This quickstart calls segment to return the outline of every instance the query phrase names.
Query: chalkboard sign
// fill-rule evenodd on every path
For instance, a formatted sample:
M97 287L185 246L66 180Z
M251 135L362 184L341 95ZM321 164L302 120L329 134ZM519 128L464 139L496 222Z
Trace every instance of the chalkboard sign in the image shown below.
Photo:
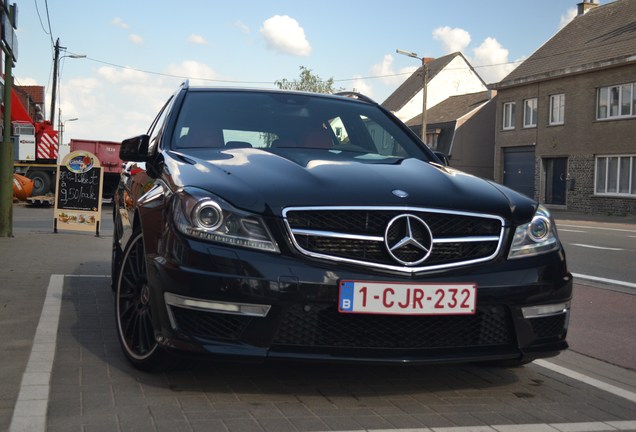
M61 165L59 168L59 172L57 200L57 208L69 210L97 211L99 204L101 168L93 168L86 172L72 172L68 167Z
M103 183L103 172L99 161L95 155L89 152L80 150L68 154L62 161L57 170L56 186L54 230L56 233L58 228L82 231L96 231L96 235L99 235L99 226L101 218L101 199Z

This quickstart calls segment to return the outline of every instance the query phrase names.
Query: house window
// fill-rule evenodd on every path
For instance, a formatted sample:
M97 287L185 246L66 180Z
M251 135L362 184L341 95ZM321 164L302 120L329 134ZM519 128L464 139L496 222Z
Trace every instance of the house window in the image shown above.
M508 102L503 104L503 129L506 130L515 129L515 102Z
M537 127L537 98L532 98L524 100L524 128Z
M620 85L599 88L597 92L597 120L630 117L636 116L636 83L629 83Z
M636 197L636 155L621 155L619 156L600 156L596 158L595 179L595 194L600 195L615 195Z
M565 102L565 94L558 94L550 96L550 112L549 125L559 125L564 124Z

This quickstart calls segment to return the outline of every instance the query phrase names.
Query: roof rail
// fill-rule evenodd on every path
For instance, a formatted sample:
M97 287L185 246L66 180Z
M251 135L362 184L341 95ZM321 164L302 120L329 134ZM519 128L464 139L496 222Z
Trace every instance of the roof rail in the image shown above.
M334 95L346 97L366 102L376 104L376 102L372 99L360 93L351 91L345 91L341 92L338 92Z

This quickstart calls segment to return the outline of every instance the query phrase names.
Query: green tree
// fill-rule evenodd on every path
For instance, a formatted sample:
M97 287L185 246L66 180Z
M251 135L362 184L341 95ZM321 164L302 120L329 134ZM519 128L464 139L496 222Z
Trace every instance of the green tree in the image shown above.
M300 65L300 74L299 79L290 81L285 78L284 79L275 81L275 85L280 89L287 90L293 90L320 93L331 94L344 90L341 88L334 88L334 79L330 78L327 80L323 80L317 75L312 74L312 70Z

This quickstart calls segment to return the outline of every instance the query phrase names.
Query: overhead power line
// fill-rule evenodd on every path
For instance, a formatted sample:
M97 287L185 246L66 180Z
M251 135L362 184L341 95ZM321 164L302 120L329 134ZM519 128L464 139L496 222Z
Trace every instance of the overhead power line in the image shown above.
M86 57L86 59L97 63L113 67L120 69L138 72L165 77L191 80L195 80L231 84L247 84L251 85L258 84L264 85L269 84L274 85L276 81L255 81L233 80L189 76L172 74L148 70L141 69L129 66L122 65L90 57ZM347 82L359 80L365 80L389 78L407 75L411 75L413 72L402 72L398 73L381 75L366 76L351 78L334 79L333 82ZM503 63L489 65L475 66L473 68L479 68L499 66L510 64L518 63L522 60Z

